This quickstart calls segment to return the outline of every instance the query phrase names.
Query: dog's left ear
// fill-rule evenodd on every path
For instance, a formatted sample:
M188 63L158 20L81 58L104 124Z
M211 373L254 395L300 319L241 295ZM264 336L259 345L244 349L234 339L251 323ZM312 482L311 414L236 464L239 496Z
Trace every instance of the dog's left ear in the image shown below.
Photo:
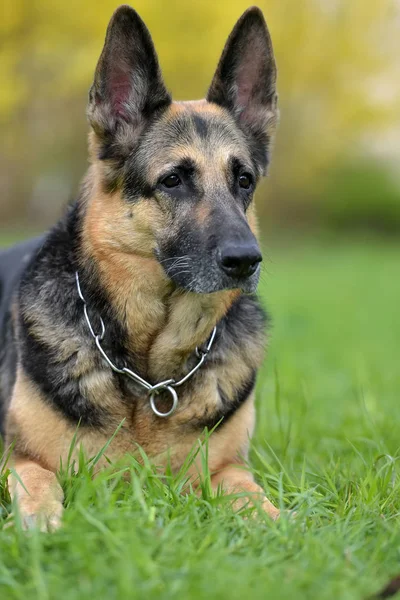
M266 144L267 124L272 120L277 121L276 67L271 40L264 17L260 9L256 7L252 7L245 12L236 24L226 44L212 82L207 95L207 101L215 103L229 110L235 117L244 130L254 135L261 144L264 138ZM265 147L265 156L267 151Z

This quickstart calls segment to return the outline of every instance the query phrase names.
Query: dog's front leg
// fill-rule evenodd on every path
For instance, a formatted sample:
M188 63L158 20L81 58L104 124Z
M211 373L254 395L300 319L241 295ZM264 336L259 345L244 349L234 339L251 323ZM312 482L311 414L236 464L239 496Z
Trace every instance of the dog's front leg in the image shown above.
M13 462L13 471L10 475L8 480L11 497L20 516L21 524L24 529L38 528L42 531L52 531L60 527L63 508L63 492L54 472L46 469L30 458L16 458Z
M246 469L244 465L229 465L220 470L211 477L211 482L214 489L222 488L225 492L235 494L243 494L243 498L241 497L235 500L234 506L240 508L249 503L260 504L265 512L274 520L278 519L280 511L266 498L264 490L260 486L254 482L252 475Z

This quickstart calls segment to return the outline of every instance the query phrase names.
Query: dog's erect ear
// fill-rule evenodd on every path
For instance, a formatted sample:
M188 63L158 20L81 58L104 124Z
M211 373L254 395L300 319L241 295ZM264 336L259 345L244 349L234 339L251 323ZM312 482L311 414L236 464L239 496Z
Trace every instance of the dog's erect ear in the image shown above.
M276 68L271 39L261 10L255 6L245 12L236 24L226 44L208 93L207 100L224 107L231 111L243 127L248 129L256 135L260 132L265 130L267 121L277 113L276 105L277 101L276 88Z
M137 13L131 7L124 5L118 8L112 17L107 30L105 42L96 70L94 82L89 95L88 118L97 134L112 133L118 124L123 122L138 126L143 119L172 102L164 84L154 46L149 31Z

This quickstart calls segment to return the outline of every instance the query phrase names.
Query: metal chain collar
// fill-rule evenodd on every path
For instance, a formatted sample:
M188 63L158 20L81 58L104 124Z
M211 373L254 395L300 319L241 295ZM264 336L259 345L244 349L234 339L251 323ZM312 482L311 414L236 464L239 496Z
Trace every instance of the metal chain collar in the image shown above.
M114 364L105 352L101 345L103 339L105 334L105 324L100 316L101 334L96 334L93 328L88 315L87 304L81 290L78 272L76 272L76 284L78 293L83 305L84 315L90 332L95 341L97 347L103 357L113 371L121 375L125 375L143 387L147 391L151 408L157 417L168 417L176 410L178 403L178 395L175 389L183 384L192 377L203 364L213 344L215 338L217 327L214 327L206 346L205 349L196 347L196 355L199 359L198 363L182 378L176 382L173 378L158 383L154 385L151 384L127 367L119 368ZM163 413L157 409L155 398L162 391L168 391L172 400L172 405L169 411Z

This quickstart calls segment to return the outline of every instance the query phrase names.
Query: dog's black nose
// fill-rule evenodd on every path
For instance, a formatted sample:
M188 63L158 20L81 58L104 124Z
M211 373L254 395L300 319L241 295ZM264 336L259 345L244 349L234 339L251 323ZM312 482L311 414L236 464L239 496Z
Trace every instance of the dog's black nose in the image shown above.
M258 247L256 244L238 244L230 244L221 248L219 252L219 263L222 270L228 275L235 278L243 278L251 276L256 270L259 263L262 259L262 256Z

